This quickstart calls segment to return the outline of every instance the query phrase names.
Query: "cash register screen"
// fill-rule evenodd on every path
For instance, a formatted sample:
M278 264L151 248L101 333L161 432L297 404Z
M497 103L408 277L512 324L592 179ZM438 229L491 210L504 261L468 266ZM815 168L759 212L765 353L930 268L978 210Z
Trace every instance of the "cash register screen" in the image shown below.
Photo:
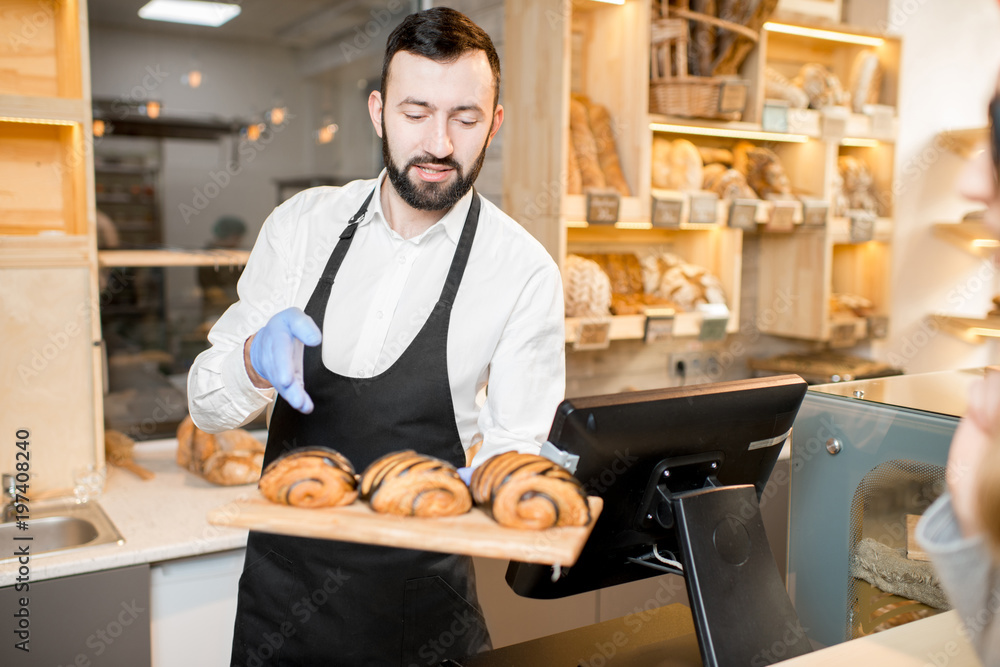
M682 561L675 521L666 498L671 494L724 485L755 485L758 502L806 392L807 383L796 375L780 376L565 400L558 408L548 440L561 451L579 457L574 474L590 494L604 498L604 508L576 564L560 571L554 582L552 567L512 561L505 576L512 590L525 597L556 598L659 575L674 569L670 563Z

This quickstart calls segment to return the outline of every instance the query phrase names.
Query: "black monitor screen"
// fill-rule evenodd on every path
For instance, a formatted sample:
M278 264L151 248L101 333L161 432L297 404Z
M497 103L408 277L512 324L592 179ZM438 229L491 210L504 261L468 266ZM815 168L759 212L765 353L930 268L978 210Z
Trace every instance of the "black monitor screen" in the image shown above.
M554 582L551 567L511 562L506 579L514 591L528 597L555 598L637 580L672 571L667 562L682 560L676 526L667 496L719 486L754 485L759 500L808 387L799 376L789 375L565 400L558 408L548 441L567 454L579 457L574 474L591 495L602 496L605 506L576 564L563 570Z

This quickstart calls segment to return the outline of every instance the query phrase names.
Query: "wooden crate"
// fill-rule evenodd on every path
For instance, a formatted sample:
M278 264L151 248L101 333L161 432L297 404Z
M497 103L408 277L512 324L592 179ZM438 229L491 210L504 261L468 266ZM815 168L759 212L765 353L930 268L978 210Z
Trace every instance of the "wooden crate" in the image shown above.
M87 233L86 198L86 162L82 128L76 124L70 125L18 122L0 122L0 235L18 235L56 232L71 235Z
M81 98L84 87L81 74L81 51L80 8L78 0L5 0L0 6L0 47L0 94L15 94L25 96Z

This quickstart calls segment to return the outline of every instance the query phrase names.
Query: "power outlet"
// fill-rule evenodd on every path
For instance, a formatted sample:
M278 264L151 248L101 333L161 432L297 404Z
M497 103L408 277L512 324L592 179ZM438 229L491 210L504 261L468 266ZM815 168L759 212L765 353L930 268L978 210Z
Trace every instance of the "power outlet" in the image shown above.
M695 381L704 382L718 374L719 366L717 354L713 351L699 350L672 353L669 357L669 373L671 377L683 380L689 384Z

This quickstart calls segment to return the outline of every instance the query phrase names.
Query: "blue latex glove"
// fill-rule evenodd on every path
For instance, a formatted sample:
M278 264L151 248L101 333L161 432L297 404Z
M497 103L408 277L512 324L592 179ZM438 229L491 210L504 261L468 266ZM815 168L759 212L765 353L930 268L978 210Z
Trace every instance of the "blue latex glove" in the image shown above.
M471 479L474 469L470 467L462 467L457 469L458 474L464 483L468 486L471 484Z
M314 405L304 388L303 375L303 345L315 346L321 343L322 335L314 321L299 308L290 307L274 315L265 326L256 333L250 345L250 361L255 371L274 386L277 391L294 409L307 414L312 412Z

